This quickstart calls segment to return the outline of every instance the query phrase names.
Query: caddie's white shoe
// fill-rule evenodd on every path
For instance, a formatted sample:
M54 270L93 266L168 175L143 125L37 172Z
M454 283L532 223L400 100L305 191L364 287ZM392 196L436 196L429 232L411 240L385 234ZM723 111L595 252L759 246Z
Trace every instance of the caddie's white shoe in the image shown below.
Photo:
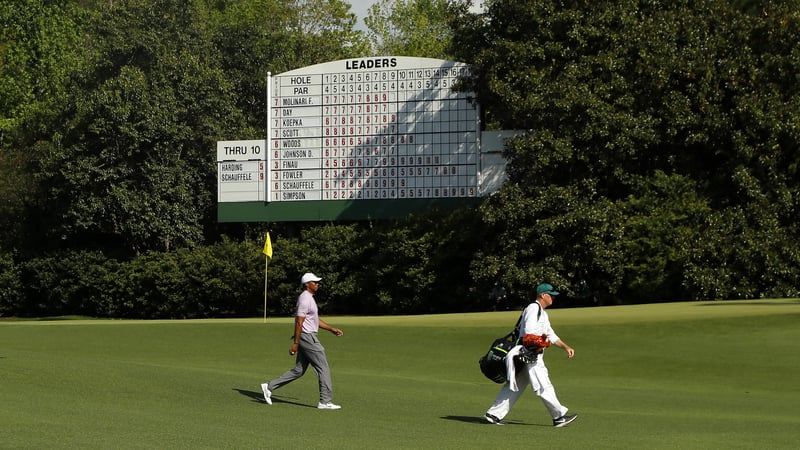
M319 409L336 410L341 409L341 406L329 402L327 403L319 403L317 407Z
M270 405L272 404L271 396L271 392L268 387L268 383L262 383L261 386L264 397L266 403Z
M571 415L565 415L553 420L553 423L555 427L563 427L567 425L576 419L577 415L578 414L575 414Z
M485 413L485 419L488 423L498 425L506 425L506 423L504 420L497 417L491 414L487 413L486 415Z

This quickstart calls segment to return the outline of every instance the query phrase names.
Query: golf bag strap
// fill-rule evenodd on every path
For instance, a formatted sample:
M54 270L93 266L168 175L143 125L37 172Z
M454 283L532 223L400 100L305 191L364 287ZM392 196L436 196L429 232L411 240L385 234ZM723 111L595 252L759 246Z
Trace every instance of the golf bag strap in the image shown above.
M524 312L524 308L518 319L514 329L509 335L514 341L518 341L521 337L519 334L520 327L522 319ZM542 306L535 302L538 306L537 321L541 317L542 311Z
M519 332L522 318L524 311L523 309L523 313L521 313L517 321L513 330L509 335L512 339L513 341L517 341L519 338Z

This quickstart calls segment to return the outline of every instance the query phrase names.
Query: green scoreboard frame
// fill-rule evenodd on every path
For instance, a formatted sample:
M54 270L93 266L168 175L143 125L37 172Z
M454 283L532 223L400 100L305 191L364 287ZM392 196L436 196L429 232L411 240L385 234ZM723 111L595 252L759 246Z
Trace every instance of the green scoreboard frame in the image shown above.
M218 221L223 222L239 222L334 221L397 219L419 211L432 209L449 210L477 205L481 198L431 199L381 200L322 201L256 203L258 202L231 202L218 204Z

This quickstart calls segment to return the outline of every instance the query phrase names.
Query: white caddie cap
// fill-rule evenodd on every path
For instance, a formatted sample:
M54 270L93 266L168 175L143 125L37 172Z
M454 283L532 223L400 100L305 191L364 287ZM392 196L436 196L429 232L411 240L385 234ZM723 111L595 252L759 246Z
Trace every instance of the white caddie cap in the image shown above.
M318 277L312 273L306 273L302 276L301 280L301 284L305 284L308 282L312 281L317 282L321 280L322 279Z

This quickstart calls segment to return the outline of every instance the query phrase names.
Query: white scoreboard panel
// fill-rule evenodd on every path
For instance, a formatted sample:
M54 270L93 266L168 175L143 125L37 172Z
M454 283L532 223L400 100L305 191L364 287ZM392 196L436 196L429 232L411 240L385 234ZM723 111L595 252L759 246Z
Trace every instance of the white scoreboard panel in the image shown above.
M266 145L266 140L243 140L239 141L217 141L218 196L218 202L246 202L265 201L266 170L264 157Z
M389 200L477 197L478 193L479 153L479 114L471 93L456 92L451 89L459 77L468 74L469 67L462 63L437 59L393 56L334 61L302 68L271 77L268 89L269 109L266 202Z

